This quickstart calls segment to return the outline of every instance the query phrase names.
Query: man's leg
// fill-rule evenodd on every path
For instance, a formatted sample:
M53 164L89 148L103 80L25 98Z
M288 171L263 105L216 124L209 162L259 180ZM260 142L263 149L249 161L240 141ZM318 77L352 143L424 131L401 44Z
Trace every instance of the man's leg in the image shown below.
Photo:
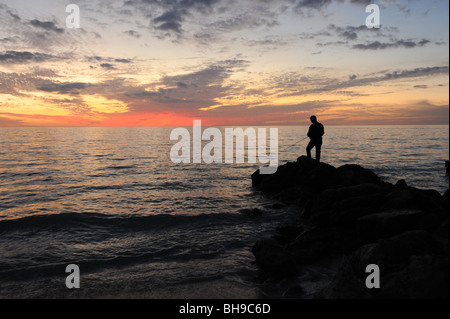
M311 140L307 146L306 150L307 152L307 156L310 160L311 158L311 151L314 146L314 144L312 140Z
M320 162L321 152L321 144L316 144L316 158L317 162Z

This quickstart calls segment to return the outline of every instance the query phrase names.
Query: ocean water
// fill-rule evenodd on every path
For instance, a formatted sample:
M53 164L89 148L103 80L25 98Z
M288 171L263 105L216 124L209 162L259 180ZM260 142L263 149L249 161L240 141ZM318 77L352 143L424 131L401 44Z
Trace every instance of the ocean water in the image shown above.
M169 139L172 128L0 128L0 298L260 298L267 293L265 286L255 282L256 270L251 248L257 239L271 234L277 226L287 223L295 213L294 207L284 207L251 189L251 176L259 164L172 164L169 155L174 142ZM449 152L449 126L366 126L362 127L327 127L321 160L336 167L350 163L373 169L380 177L392 183L404 178L409 185L426 189L435 189L442 193L448 188L448 179L445 175L445 165ZM279 160L281 164L305 154L306 141L296 143L306 135L307 127L280 127L279 132ZM80 266L81 289L66 289L66 267L69 263ZM326 277L327 269L313 269L316 278ZM262 215L247 214L254 208L260 208ZM304 278L310 287L314 287L314 281Z

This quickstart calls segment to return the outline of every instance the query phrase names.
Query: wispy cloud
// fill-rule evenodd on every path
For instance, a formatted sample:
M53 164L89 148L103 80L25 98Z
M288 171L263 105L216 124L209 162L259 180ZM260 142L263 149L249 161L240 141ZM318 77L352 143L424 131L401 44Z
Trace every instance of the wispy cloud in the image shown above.
M43 53L38 52L18 51L7 51L0 54L0 63L17 63L40 62L44 62L50 60L61 59L55 56Z
M50 31L58 33L64 33L64 29L62 28L57 27L55 22L49 21L42 21L35 19L34 19L30 21L30 25L31 25L34 27L42 29L48 31Z
M353 45L354 50L355 49L364 50L381 50L395 48L405 48L410 49L412 48L423 47L431 42L432 41L425 39L423 39L419 41L407 40L398 40L393 42L385 43L377 41L365 44L357 44Z

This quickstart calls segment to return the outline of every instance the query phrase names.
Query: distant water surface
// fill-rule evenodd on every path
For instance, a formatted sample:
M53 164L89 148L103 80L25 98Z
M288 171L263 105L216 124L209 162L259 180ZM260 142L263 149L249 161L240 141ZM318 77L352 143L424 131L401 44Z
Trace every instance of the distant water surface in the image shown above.
M288 221L293 213L292 208L280 207L252 190L250 175L258 168L258 164L173 164L168 155L174 142L169 139L171 128L0 128L0 298L61 297L236 298L257 298L265 293L251 279L256 274L251 247L257 239L271 233L275 227ZM442 193L448 188L444 162L448 160L449 144L448 126L418 126L388 127L326 127L322 160L336 167L349 163L362 165L373 170L384 179L393 183L403 178L410 186L435 189ZM306 135L307 127L280 127L279 132L280 164L305 154L306 141L295 144ZM73 262L81 268L82 290L70 290L65 287L65 267ZM257 207L264 213L258 217L245 212Z

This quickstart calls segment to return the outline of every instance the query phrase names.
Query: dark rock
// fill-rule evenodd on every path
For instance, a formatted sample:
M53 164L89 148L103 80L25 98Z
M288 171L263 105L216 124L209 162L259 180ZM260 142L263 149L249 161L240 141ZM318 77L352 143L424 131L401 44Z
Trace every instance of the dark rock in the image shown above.
M263 211L257 208L252 208L254 209L241 209L239 212L248 216L254 217L257 216L261 216L263 215Z
M380 178L374 173L370 170L357 165L351 164L353 165L345 165L338 168L336 172L336 177L339 181L341 185L345 186L349 186L368 183L373 183L377 184L381 183Z
M317 196L314 204L316 209L319 210L334 208L339 201L343 201L348 200L348 203L341 203L340 205L347 208L350 207L354 207L355 202L358 201L358 198L367 198L376 194L382 194L383 190L380 185L372 184L362 184L358 185L348 187L329 188L322 192ZM358 204L361 206L367 206L362 204Z
M304 227L292 225L288 225L288 226L277 227L276 229L277 233L293 240L297 238L299 236L304 232Z
M447 238L450 231L449 226L449 220L448 218L443 221L442 221L437 230L436 234L441 237L445 239ZM448 244L449 244L448 240L447 243Z
M384 280L380 291L381 297L385 298L406 299L449 299L449 260L448 256L443 256L427 255L425 256L415 256L411 257L411 263L399 272L388 275Z
M295 262L283 246L279 244L276 240L272 239L263 239L256 242L252 249L252 253L254 254L256 263L268 276L286 276L290 275L295 274L297 269Z
M286 204L284 203L278 202L280 203L273 203L269 205L268 205L264 207L270 209L274 209L276 210L286 208Z
M448 270L444 271L444 266L448 264L448 259L445 255L441 244L425 231L412 231L384 240L374 244L366 245L357 250L343 263L333 281L317 294L316 298L337 299L395 298L415 298L424 294L420 292L406 291L410 289L423 289L432 295L442 298L449 294L444 289L446 281L448 286ZM367 276L366 267L371 264L379 265L381 276L381 289L367 289L365 282ZM407 278L420 269L424 270L425 274L414 274L415 278ZM432 274L432 268L437 269L437 275ZM437 283L439 278L445 283ZM427 284L426 280L431 280L432 284ZM426 262L417 263L418 260Z
M354 263L354 267L356 272L363 274L367 265L372 264L378 265L384 274L391 273L404 267L410 263L411 256L419 256L433 254L444 254L444 249L443 245L427 232L422 230L417 230L404 233L387 239L383 239L376 243L366 245L357 250L352 254L351 259Z
M442 204L446 212L447 211L448 213L449 209L449 205L450 207L449 203L450 193L448 188L442 197Z
M347 232L343 230L329 227L317 227L304 232L287 246L286 248L295 259L295 260L298 265L306 265L318 261L342 255L343 254L349 253L360 246L352 232Z
M403 180L399 180L395 185L395 188L400 189L406 189L408 187L406 181L402 179Z
M285 189L285 190L275 195L275 198L280 201L291 204L296 204L300 205L301 201L304 196L302 189L299 187L293 186L293 187Z
M375 207L367 206L358 206L354 207L345 209L337 210L332 213L327 220L327 225L334 225L341 228L349 228L354 229L358 219L365 216L371 215L377 213L377 209ZM322 224L319 221L318 224Z
M291 186L295 185L295 176L296 172L300 169L300 165L297 163L290 163L280 166L275 174L263 175L257 170L252 176L252 185L259 190L264 191L270 193L277 193Z
M291 297L293 298L301 296L303 294L303 290L301 286L297 285L291 285L282 293L282 297Z
M378 193L382 193L382 188L379 184L371 183L362 183L364 184L360 184L352 186L344 187L337 188L334 196L339 199L352 198L362 196L370 195Z
M382 193L382 188L375 184L363 184L354 186L335 189L328 189L320 194L315 200L309 212L308 218L311 223L315 225L326 226L350 227L354 227L357 219L364 216L378 212L378 210L385 197Z
M280 166L275 174L267 175L261 175L259 170L252 174L252 186L259 190L270 193L279 193L285 190L293 187L306 188L311 192L317 193L323 190L327 187L335 183L334 174L336 170L334 167L325 163L319 163L316 161L305 157L301 157L295 162L290 162Z
M349 261L345 261L331 283L327 285L314 295L313 299L369 299L374 298L370 290L366 288L365 282L365 278L360 277L355 275L354 271Z
M438 221L435 215L423 211L415 210L392 210L384 212L370 215L359 218L356 224L358 236L361 238L369 240L375 240L390 237L407 231L416 230L430 230L438 226Z
M298 184L305 188L310 192L315 193L319 193L332 185L336 184L335 174L337 169L328 164L324 163L318 163L317 161L309 159L305 157L300 157L297 161L300 165L300 169L296 173L295 178Z
M282 165L274 175L260 175L258 170L252 176L253 186L291 207L296 206L296 221L300 221L302 226L296 225L279 227L273 238L258 241L252 249L256 261L264 276L274 278L295 278L302 267L347 256L348 260L340 269L332 282L315 297L322 298L415 298L428 295L441 298L448 295L449 213L449 190L442 196L435 190L423 190L408 186L404 180L400 180L394 185L383 181L370 170L357 165L345 165L338 168L302 156L295 162ZM377 264L381 270L381 289L367 289L365 282L367 275L364 268L370 264ZM302 294L294 287L287 289L284 296Z
M395 190L390 193L386 197L386 201L382 204L381 210L398 209L416 209L420 210L433 212L437 214L442 213L443 208L441 204L441 195L437 191L433 190L421 190L414 188L409 187L409 188L399 190Z

